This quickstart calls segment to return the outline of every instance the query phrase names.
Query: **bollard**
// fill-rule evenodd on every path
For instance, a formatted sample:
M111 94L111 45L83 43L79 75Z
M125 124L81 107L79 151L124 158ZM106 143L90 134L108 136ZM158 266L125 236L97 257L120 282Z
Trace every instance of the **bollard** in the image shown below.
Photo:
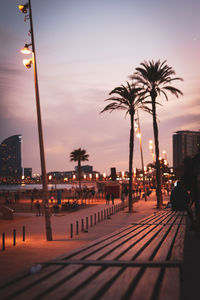
M106 219L106 210L104 208L104 219Z
M93 224L93 216L91 214L90 219L90 225L92 228Z
M94 215L94 223L96 226L96 212Z
M71 224L71 235L70 233L72 239L73 237L73 224Z
M107 209L107 219L109 217L108 208Z
M112 205L112 216L114 213L114 207Z
M5 233L2 233L2 251L6 250L5 249Z
M79 233L79 224L77 220L76 222L76 235L80 234Z
M25 226L23 226L22 229L22 240L24 243L25 239Z
M84 220L82 218L81 221L82 227L81 225L82 229L81 227L82 233L84 230Z
M14 229L13 232L13 246L17 245L16 244L16 229Z
M98 222L100 222L100 213L98 211Z
M101 221L103 221L103 209L101 212Z
M86 217L86 230L88 230L88 217Z

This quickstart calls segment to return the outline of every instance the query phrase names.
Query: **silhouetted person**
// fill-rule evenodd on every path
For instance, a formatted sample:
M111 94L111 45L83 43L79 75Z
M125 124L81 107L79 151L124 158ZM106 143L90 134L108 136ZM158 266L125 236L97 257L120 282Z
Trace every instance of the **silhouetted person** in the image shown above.
M114 204L114 200L115 198L114 193L111 194L112 204Z
M191 221L191 222L193 226L193 216L191 208L191 200L189 195L184 186L182 181L178 181L177 184L172 191L170 197L170 201L172 206L172 210L179 211L181 211L186 210Z
M41 206L39 201L37 200L35 204L36 212L36 216L40 216L41 212Z
M106 204L109 204L110 198L110 194L108 193L106 193L106 198L105 196L106 200Z

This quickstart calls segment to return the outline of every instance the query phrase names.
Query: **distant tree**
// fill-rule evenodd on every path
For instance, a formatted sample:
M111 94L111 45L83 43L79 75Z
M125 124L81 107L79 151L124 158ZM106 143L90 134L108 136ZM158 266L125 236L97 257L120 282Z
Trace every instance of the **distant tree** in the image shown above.
M78 175L79 187L81 190L81 161L88 161L89 156L86 152L86 150L79 148L77 149L76 149L70 153L70 161L73 161L78 162L77 175Z
M172 86L171 87L171 83L176 80L182 80L182 78L174 77L175 71L170 67L166 64L166 60L162 62L159 60L155 62L153 60L148 62L146 61L140 64L141 67L136 68L136 72L130 77L143 89L143 93L144 98L150 97L151 101L153 121L154 141L155 145L156 163L156 183L157 207L160 208L162 207L161 179L160 163L159 158L159 147L158 130L156 110L156 104L160 104L156 101L157 95L163 94L166 100L168 100L167 92L170 92L178 98L182 93L180 90Z
M102 113L108 111L112 112L115 110L122 110L126 111L125 117L128 113L130 117L130 131L129 154L129 212L133 212L133 208L132 191L132 182L133 174L132 170L133 164L134 139L134 117L136 110L141 109L150 113L152 111L145 105L146 103L145 102L140 95L141 88L139 88L134 85L132 85L127 82L127 86L122 85L119 87L117 87L110 92L109 95L113 95L111 97L105 100L106 101L113 101L105 107L101 112Z

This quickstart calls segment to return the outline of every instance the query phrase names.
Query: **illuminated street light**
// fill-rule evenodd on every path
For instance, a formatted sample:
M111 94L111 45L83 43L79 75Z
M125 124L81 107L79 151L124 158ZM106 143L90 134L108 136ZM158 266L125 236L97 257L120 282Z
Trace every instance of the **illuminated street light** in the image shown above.
M138 115L136 120L137 124L137 136L139 139L140 145L141 161L142 166L143 180L143 189L144 193L145 201L147 201L146 195L145 180L144 165L143 155L142 146L141 132L140 127L139 114L137 110L137 115Z
M29 7L28 3L27 3L23 5L21 3L18 7L21 12L25 14L27 13L27 10Z
M23 63L25 67L29 69L30 67L31 69L31 65L33 62L32 61L32 57L31 59L27 60L29 59L23 59Z
M28 54L32 53L32 58L27 61L25 61L24 66L25 64L26 68L30 68L32 63L33 64L34 76L35 90L36 104L37 115L38 131L40 151L41 170L42 174L43 197L44 211L45 216L46 234L47 241L52 241L52 232L50 218L49 210L48 193L47 177L46 168L43 137L42 125L41 114L40 103L39 92L37 72L36 55L34 37L33 24L32 19L31 0L27 0L29 2L23 5L21 4L18 6L20 11L25 14L29 11L29 14L25 16L24 22L28 19L30 20L30 29L31 43L29 44L25 44L25 47L20 51L23 53ZM31 50L27 48L31 45L32 47L32 51Z
M31 47L31 44L25 44L24 48L22 48L20 52L24 54L31 54L32 52L29 48L30 45Z
M152 156L154 162L154 153L153 144L153 140L149 140L149 149Z

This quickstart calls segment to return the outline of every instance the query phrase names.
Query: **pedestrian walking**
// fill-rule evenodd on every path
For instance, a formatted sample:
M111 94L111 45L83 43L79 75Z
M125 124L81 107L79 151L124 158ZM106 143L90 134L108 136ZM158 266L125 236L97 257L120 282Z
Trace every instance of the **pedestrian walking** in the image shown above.
M114 193L111 194L112 204L114 204L114 200L115 198Z
M40 216L41 214L41 206L39 200L37 200L35 204L36 212L36 216Z
M31 210L32 212L34 201L34 196L32 192L30 199L31 197Z
M110 194L108 193L106 193L106 204L109 204L110 198Z

